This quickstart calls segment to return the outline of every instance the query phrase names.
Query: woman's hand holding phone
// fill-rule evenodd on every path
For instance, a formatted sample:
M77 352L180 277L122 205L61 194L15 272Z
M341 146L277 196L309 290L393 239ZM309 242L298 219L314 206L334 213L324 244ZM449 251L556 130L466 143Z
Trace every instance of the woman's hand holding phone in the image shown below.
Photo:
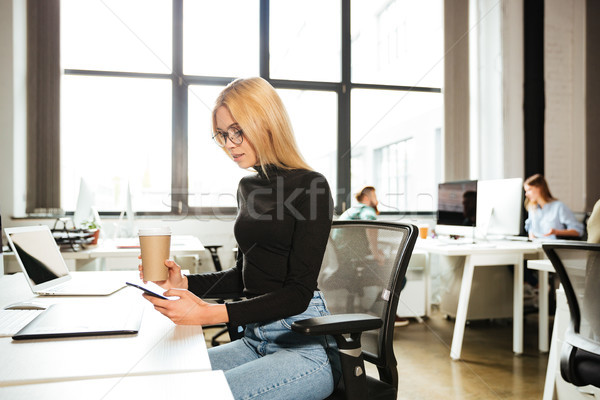
M137 288L141 290L146 294L150 296L166 300L170 300L168 298L147 288L141 286L133 283L127 282L125 283L128 285Z
M208 325L227 322L229 321L225 304L212 304L204 301L189 291L184 289L169 289L163 295L170 297L178 297L178 299L172 300L165 300L150 296L145 294L144 297L153 304L155 309L170 319L176 324L181 325Z

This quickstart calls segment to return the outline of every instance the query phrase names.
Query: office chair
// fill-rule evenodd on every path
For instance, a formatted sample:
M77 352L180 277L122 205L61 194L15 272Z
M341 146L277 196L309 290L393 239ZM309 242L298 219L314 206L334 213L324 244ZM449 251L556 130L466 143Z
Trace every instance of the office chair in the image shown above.
M319 289L323 292L328 307L332 315L298 321L292 325L293 331L307 335L332 335L338 344L340 360L342 365L342 378L330 399L396 399L398 384L397 364L393 350L393 338L394 322L402 283L419 231L414 225L376 221L354 221L334 221L318 280ZM379 378L365 376L364 359L378 368ZM376 238L378 249L383 252L384 257L377 260L373 255L373 247L368 245L369 237Z
M233 327L228 324L215 324L213 325L208 325L204 326L204 329L219 328L221 329L211 338L211 346L215 347L219 345L218 338L222 336L226 333L228 333L231 340L235 340L241 337L241 335L237 327ZM222 265L217 250L223 246L219 245L205 245L204 247L210 251L212 260L216 271L222 271ZM217 299L215 300L219 303L224 303L226 299ZM227 299L228 300L240 300L236 298Z
M565 337L560 362L561 374L564 380L576 386L582 386L591 385L600 388L600 292L597 286L600 281L600 244L576 243L547 243L542 246L558 275L563 286L570 312L571 318Z
M204 247L209 250L216 271L222 271L222 267L219 256L217 250L223 246L219 245L205 245Z

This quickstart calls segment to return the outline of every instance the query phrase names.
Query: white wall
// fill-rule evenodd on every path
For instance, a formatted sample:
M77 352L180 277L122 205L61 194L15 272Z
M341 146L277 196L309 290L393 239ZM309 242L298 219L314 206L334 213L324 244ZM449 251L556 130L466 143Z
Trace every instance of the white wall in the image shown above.
M9 224L8 215L24 215L25 211L26 157L26 88L25 84L26 68L26 49L25 45L26 37L26 2L18 0L0 1L0 189L0 210L3 214L5 225Z
M524 73L523 58L523 5L521 1L507 0L471 0L469 20L470 38L470 58L469 62L471 85L471 100L470 141L471 145L470 166L470 179L496 179L522 177L524 169L524 139L523 96Z
M574 211L584 211L586 203L586 179L585 64L585 2L580 0L545 0L545 26L544 30L545 46L545 57L544 61L546 105L545 138L545 174L553 195L563 201Z

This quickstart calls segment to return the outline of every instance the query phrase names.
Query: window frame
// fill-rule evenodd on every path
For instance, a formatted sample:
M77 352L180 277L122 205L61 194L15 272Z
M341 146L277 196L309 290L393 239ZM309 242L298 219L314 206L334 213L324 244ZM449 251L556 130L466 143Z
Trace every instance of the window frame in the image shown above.
M332 189L336 212L340 213L351 204L351 97L352 89L368 89L438 93L442 94L442 88L360 83L351 81L351 0L341 0L341 78L340 82L287 80L283 79L271 79L269 62L270 0L259 0L259 75L270 83L277 89L290 89L334 92L338 98L337 119L337 187ZM188 90L190 85L223 86L232 81L236 77L188 75L183 74L183 0L172 0L173 10L173 23L172 70L170 74L68 69L62 70L65 75L167 79L172 82L172 150L171 209L169 215L183 215L216 216L233 215L237 211L235 207L189 207L188 202L189 191L188 182ZM139 215L165 215L165 212L135 212ZM115 211L103 210L102 215L114 215ZM400 211L406 213L411 211Z

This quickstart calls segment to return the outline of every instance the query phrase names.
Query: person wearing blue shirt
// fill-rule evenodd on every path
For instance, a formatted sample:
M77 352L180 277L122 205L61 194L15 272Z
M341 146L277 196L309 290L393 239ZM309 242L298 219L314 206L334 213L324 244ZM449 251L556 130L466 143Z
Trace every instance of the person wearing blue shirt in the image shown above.
M525 203L525 207L528 211L528 217L525 223L525 228L531 239L535 238L556 239L557 236L578 238L583 235L583 224L577 220L571 210L562 202L552 196L545 178L540 174L535 174L525 180L524 185L525 194L526 198Z

